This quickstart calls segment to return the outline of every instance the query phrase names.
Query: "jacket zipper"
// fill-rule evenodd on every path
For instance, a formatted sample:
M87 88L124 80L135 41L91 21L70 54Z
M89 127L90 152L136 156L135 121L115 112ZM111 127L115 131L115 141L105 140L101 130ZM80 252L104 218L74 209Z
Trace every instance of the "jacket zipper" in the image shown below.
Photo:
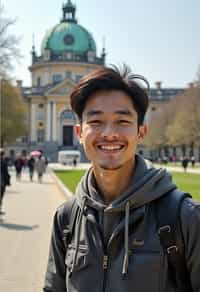
M103 259L103 286L102 291L105 292L106 288L107 271L108 267L108 259L109 259L107 254L104 254Z
M104 242L104 209L103 211L100 218L100 222L102 229L102 242L104 251L103 258L103 279L102 292L105 292L106 290L106 284L107 276L108 262L109 258L107 253L107 249Z

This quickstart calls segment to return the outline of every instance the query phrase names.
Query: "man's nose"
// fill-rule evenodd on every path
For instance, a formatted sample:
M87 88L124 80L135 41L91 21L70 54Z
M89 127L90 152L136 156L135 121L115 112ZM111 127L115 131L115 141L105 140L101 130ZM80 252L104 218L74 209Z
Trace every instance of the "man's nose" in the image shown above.
M105 138L117 138L119 134L117 130L117 127L111 123L109 123L105 125L102 131L101 135Z

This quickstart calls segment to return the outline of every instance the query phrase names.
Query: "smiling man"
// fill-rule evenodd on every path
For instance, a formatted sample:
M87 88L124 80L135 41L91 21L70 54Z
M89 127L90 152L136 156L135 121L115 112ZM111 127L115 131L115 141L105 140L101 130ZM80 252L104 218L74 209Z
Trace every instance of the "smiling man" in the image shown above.
M148 106L148 91L138 83L138 79L147 82L144 77L132 74L126 66L121 74L117 68L104 68L89 75L80 81L71 95L71 104L72 108L79 118L80 122L76 129L86 154L92 165L78 185L75 199L59 207L55 214L44 292L86 292L90 291L127 292L156 292L178 292L200 291L200 207L186 195L178 190L171 177L164 169L156 169L136 153L137 146L145 137L147 130L144 119Z

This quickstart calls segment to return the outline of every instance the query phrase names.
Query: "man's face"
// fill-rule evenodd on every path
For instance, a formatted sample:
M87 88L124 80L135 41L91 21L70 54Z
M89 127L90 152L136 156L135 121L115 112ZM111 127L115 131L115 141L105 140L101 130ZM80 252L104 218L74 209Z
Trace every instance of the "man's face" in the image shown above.
M112 91L100 91L92 95L86 103L82 117L82 128L80 136L86 154L88 158L92 163L95 168L108 169L112 170L121 168L121 167L133 165L137 145L139 141L139 136L144 136L146 132L144 128L146 126L141 126L138 134L137 113L134 108L130 97L122 91L114 90Z

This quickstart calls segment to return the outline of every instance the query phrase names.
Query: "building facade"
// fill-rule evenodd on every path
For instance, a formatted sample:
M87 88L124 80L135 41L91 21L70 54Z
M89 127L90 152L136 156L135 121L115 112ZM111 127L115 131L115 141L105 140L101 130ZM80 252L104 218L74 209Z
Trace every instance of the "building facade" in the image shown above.
M32 83L31 87L24 87L20 84L22 94L27 105L29 130L27 140L29 150L39 148L43 150L52 161L56 160L58 151L66 149L75 149L80 148L73 126L77 123L77 118L71 110L69 100L69 96L78 81L85 75L105 65L105 50L103 47L101 56L97 56L96 44L92 35L82 26L77 22L76 15L76 6L69 0L62 6L62 18L60 22L49 30L44 36L41 47L41 54L37 55L34 45L32 49L32 63L29 68L31 75Z

